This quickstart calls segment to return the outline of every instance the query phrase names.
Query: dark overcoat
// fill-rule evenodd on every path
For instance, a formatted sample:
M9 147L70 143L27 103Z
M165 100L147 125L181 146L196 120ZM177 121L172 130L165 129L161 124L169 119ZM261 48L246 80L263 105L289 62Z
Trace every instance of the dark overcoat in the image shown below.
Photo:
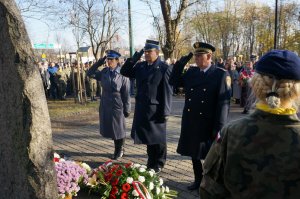
M171 84L175 84L178 86L183 86L185 90L185 103L183 111L182 120L181 133L178 145L177 152L182 155L192 157L198 159L202 159L206 156L214 137L226 122L229 110L231 92L230 85L230 79L229 75L225 70L215 66L211 66L205 73L201 72L199 67L190 67L184 75L179 71L174 69L171 79L172 79Z
M99 111L100 119L100 133L103 137L110 138L115 140L124 138L126 134L126 130L124 113L130 113L131 107L129 91L130 86L129 79L125 77L120 74L120 67L116 68L112 79L111 79L109 66L100 71L95 71L95 75L90 77L94 77L97 81L101 81L102 91L102 95L100 103Z
M171 108L172 88L169 84L169 78L172 68L158 58L152 65L148 65L146 61L138 63L133 67L132 65L124 65L121 70L121 74L130 78L136 78L136 83L137 91L134 117L131 134L135 144L145 144L149 145L162 143L166 143L166 116L170 115Z

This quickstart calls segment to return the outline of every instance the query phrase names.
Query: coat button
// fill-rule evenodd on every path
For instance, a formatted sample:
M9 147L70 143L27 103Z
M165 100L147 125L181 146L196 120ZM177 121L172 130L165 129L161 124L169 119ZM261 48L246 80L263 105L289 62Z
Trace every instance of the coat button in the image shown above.
M206 90L204 87L203 91L205 92Z
M201 111L200 114L201 115L202 115Z
M191 88L190 90L193 91L195 89Z
M201 103L204 103L204 101L201 101Z
M188 99L188 101L191 101L191 99Z
M190 112L190 109L188 109L188 112Z

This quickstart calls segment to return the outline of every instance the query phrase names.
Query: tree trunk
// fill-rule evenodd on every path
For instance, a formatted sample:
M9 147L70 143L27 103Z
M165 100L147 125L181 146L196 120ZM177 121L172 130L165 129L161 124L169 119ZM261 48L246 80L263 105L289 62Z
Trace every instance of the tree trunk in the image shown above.
M37 198L42 199L54 199L58 198L55 174L54 170L51 127L47 105L40 75L37 66L34 62L33 53L29 39L19 12L14 1L10 0L0 0L0 71L1 75L0 82L0 174L0 197L8 199L33 199Z
M182 19L182 16L184 12L188 5L187 4L188 0L180 0L180 5L176 13L177 13L176 18L175 16L173 20L171 14L171 6L169 0L160 0L161 9L164 21L165 27L165 34L166 36L165 41L165 45L162 44L162 49L164 56L165 61L169 58L173 58L173 53L175 49L178 40L177 33L178 26Z

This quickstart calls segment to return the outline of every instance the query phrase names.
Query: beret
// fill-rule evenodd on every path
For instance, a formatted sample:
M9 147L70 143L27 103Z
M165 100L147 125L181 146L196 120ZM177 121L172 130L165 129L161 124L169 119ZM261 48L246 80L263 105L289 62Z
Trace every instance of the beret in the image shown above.
M215 47L210 44L202 42L195 42L193 45L194 49L195 47L195 52L193 53L197 54L200 54L211 53L215 51Z
M108 50L106 51L107 57L108 58L118 58L122 55L121 54L113 50Z
M144 49L145 51L155 49L159 50L160 49L159 42L160 41L150 40L146 40L145 46Z
M256 63L255 68L256 72L265 75L269 75L274 77L277 79L299 80L300 80L300 58L294 53L290 51L286 50L271 50L260 58Z

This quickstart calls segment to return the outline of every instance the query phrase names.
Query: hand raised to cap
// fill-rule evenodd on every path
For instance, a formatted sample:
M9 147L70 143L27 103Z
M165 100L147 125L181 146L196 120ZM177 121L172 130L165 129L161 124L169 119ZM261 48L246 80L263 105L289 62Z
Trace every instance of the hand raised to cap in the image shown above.
M180 58L177 62L180 62L178 64L185 66L190 60L193 56L193 53L191 52L187 55L185 55Z
M142 56L144 53L144 49L143 49L138 52L136 51L132 57L131 60L134 64L135 63L138 61L139 61L139 60Z
M99 66L104 64L106 59L106 56L105 56L101 58L97 61L97 63Z

